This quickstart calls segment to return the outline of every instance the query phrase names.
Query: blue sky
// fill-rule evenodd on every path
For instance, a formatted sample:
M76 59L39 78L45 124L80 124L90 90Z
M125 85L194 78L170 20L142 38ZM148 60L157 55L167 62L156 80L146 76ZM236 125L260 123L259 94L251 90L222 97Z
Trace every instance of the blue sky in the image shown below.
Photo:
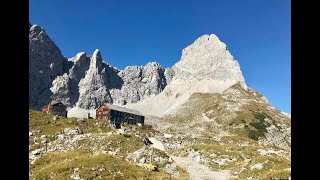
M280 110L291 113L291 0L213 0L203 1L173 0L169 1L163 0L126 0L98 0L94 1L86 0L29 0L29 19L32 24L37 24L44 27L49 35L55 42L67 58L73 57L79 52L84 51L91 55L95 49L100 49L103 58L110 64L121 69L129 65L143 65L151 61L156 61L165 67L171 67L180 59L182 50L203 34L216 34L222 41L226 43L230 52L239 63L248 86L257 90L267 97L270 103Z

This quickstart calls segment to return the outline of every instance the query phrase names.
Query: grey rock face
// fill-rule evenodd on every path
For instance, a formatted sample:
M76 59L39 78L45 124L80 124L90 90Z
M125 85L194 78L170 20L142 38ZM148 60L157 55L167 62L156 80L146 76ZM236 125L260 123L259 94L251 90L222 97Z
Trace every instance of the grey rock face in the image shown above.
M52 81L58 76L63 74L69 65L65 57L62 55L60 50L47 34L43 28L37 25L32 25L29 23L30 28L29 33L29 106L35 109L39 109L43 106L48 104L50 100L51 93L50 89Z
M51 99L52 99L56 102L61 102L65 104L65 105L69 105L70 97L71 93L70 92L69 85L70 87L69 77L67 73L65 73L61 76L59 76L51 83L54 85L50 89L53 94L52 93Z
M112 94L114 99L124 99L124 104L128 103L126 102L132 103L136 102L152 95L156 95L160 93L165 87L167 85L165 76L164 75L165 70L162 66L155 62L149 62L145 67L139 66L130 66L119 72L119 76L123 79L123 84L121 88L121 93L118 92L120 91L116 91ZM120 93L121 97L119 97Z
M69 72L57 77L52 84L51 90L53 94L51 97L51 101L60 101L64 103L69 107L75 106L86 109L93 109L98 107L102 102L115 103L113 104L123 105L128 102L133 103L150 96L159 94L166 87L165 69L156 62L149 63L145 66L131 66L126 68L122 72L103 61L99 50L96 50L92 57L88 57L84 52L78 54L74 57L69 59L68 61L74 63Z
M71 58L69 60L73 65L69 71L69 74L65 73L63 76L59 76L52 82L52 86L50 90L52 91L53 95L51 96L51 100L54 101L59 101L63 103L69 107L73 107L76 103L78 100L80 95L78 85L81 79L84 78L86 72L89 68L91 60L87 56L85 52L82 52Z
M96 108L102 104L104 102L112 103L112 101L110 93L108 87L107 81L106 67L104 67L101 56L99 50L96 50L91 58L90 66L84 78L80 80L79 85L79 93L80 91L79 99L76 105L76 106L87 109L92 109Z
M121 88L122 84L122 79L118 75L119 70L112 67L103 61L99 50L96 50L92 57L87 56L85 52L78 53L75 57L69 59L69 62L73 63L73 66L70 68L69 73L65 73L63 76L59 76L53 81L52 85L51 90L53 94L51 97L51 101L60 101L64 103L69 107L73 107L76 106L87 109L97 108L102 102L106 102L113 103L110 93L110 88Z
M165 73L165 77L167 84L171 84L170 83L173 78L175 73L173 69L172 71L172 68L166 68L165 71L164 75Z
M230 84L232 85L238 82L245 88L247 88L239 63L234 58L228 50L226 44L220 41L216 35L212 34L210 35L204 35L198 38L194 43L183 49L182 53L181 60L176 63L172 68L174 72L173 80L177 82L189 80L200 80L207 79L213 81L220 82L223 84Z

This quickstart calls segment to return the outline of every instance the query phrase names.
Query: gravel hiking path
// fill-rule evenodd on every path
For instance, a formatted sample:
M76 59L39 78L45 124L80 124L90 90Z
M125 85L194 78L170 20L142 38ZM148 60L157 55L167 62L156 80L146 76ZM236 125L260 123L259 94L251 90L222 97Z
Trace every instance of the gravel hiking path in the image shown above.
M212 171L210 168L195 161L190 157L178 157L170 155L170 156L177 164L179 166L186 169L189 174L189 178L192 180L227 180L231 178L231 174L227 171ZM149 138L149 139L153 144L150 146L164 151L165 151L165 149L163 143L155 138Z
M177 164L179 166L186 169L189 174L189 178L192 180L226 180L230 179L231 175L229 172L230 171L213 171L209 169L209 168L203 165L198 163L191 158L185 157L181 157L171 156L173 159Z

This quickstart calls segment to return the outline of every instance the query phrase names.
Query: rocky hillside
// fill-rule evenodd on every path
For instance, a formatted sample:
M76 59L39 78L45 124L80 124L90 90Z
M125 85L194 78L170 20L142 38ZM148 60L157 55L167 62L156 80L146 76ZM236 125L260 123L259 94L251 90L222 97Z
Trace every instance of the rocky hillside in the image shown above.
M196 93L191 96L187 102L182 105L174 115L167 115L162 117L148 116L147 122L152 124L160 130L169 133L183 133L194 136L201 135L205 135L211 137L220 137L228 135L236 135L236 136L249 138L258 141L267 146L275 146L290 151L291 145L291 119L290 119L280 111L269 105L265 97L256 91L250 88L246 90L239 84L235 84L221 93Z
M160 179L187 179L187 175L186 171L178 166L165 152L143 143L143 138L146 136L151 137L159 133L151 128L145 127L125 125L122 129L117 130L110 127L108 122L100 122L90 119L82 119L57 117L40 112L29 110L29 179L94 179ZM155 172L148 170L146 166L150 161L150 152L152 155L152 163L158 166L159 171Z
M194 178L200 176L209 179L205 174L218 179L290 179L291 173L291 119L280 111L271 106L265 97L258 92L251 88L245 89L239 82L220 93L195 93L173 114L166 115L162 117L152 116L146 116L146 123L150 124L157 130L165 134L171 134L171 137L158 137L164 144L167 150L168 154L171 154L176 163L186 168L190 176ZM197 173L193 170L202 166L208 167L213 172L208 172L206 169L200 168L204 173Z
M255 140L248 137L230 133L217 136L212 136L205 133L198 134L193 131L180 132L173 129L158 128L154 129L148 126L123 125L121 129L112 129L109 123L90 119L83 119L58 117L35 111L29 110L29 179L36 179L143 179L232 179L289 179L291 173L290 164L291 152L271 145L264 145ZM146 167L150 162L150 154L152 154L152 163L158 166L160 172L153 172ZM146 146L143 142L143 137L148 137L154 143Z

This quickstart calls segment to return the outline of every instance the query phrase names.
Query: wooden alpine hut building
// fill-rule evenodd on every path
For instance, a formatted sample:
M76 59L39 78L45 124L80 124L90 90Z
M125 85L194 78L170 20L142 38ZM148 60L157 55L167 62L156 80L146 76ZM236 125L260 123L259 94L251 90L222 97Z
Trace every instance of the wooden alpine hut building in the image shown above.
M144 115L138 111L130 109L123 107L118 106L106 103L102 103L96 110L96 119L101 120L108 120L117 127L124 123L133 124L141 123L143 126L144 122Z

